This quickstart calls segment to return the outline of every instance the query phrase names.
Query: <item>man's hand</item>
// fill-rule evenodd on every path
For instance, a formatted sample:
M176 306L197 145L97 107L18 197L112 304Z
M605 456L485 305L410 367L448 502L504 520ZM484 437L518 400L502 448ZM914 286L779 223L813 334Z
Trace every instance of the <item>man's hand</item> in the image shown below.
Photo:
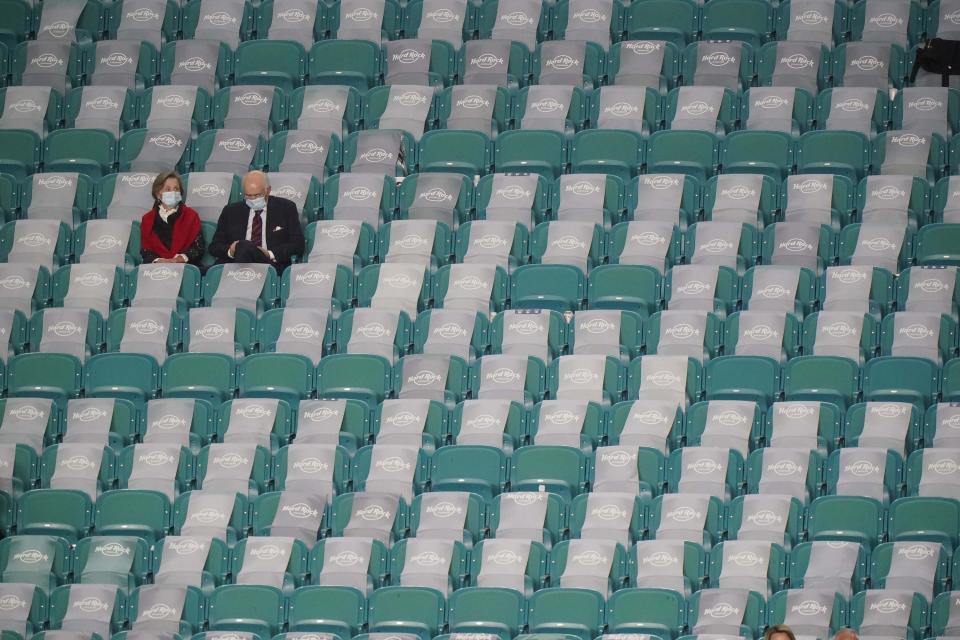
M173 263L187 263L188 261L187 257L182 254L178 254L173 257L175 258L171 259L172 264Z
M228 251L228 257L232 259L235 255L236 247L239 241L235 241L229 246Z

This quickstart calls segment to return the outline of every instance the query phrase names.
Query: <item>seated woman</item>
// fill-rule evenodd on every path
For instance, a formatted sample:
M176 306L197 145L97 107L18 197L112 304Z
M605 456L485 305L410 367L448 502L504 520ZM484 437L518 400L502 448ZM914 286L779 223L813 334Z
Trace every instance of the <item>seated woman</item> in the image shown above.
M143 263L190 263L199 267L205 250L200 219L197 212L182 203L183 184L179 175L173 171L159 173L152 186L152 192L155 202L154 207L143 216L141 223L141 255Z

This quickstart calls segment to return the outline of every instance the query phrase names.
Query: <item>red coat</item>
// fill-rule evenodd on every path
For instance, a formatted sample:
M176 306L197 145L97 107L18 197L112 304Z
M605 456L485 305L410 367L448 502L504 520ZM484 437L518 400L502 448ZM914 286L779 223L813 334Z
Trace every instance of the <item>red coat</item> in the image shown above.
M141 248L156 254L159 258L170 259L186 251L201 232L201 224L199 216L196 211L181 203L179 218L174 222L171 247L164 245L153 231L153 225L158 213L156 208L149 211L143 216L141 224Z

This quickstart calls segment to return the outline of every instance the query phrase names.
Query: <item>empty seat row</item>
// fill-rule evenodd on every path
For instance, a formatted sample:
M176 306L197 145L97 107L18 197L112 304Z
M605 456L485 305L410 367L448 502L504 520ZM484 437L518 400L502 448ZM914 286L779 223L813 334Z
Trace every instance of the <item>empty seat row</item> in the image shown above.
M16 621L29 632L48 621L52 629L81 630L70 637L93 638L133 638L144 629L168 629L163 637L184 638L207 625L210 630L192 635L193 640L224 640L235 637L263 640L288 640L326 633L337 639L366 640L378 633L391 633L418 640L447 639L477 628L492 640L532 640L545 634L570 640L591 640L621 633L641 631L658 639L681 637L690 639L724 630L734 630L744 638L762 637L763 627L792 619L791 603L796 597L820 606L821 617L794 625L826 637L844 626L921 637L932 629L942 632L956 628L950 608L952 594L944 594L931 602L897 588L864 590L849 598L831 598L813 589L796 589L782 592L767 600L759 594L731 588L711 589L693 594L687 601L682 594L656 589L622 589L607 604L597 593L574 588L549 588L527 596L510 590L469 588L453 593L448 601L437 590L421 587L384 587L365 597L353 590L311 585L286 594L275 586L223 585L205 597L197 591L183 588L142 587L126 598L122 592L75 585L60 587L47 598L40 590L7 590L31 609L29 619ZM70 618L70 605L96 593L105 610L101 617L82 625ZM155 599L172 597L185 601L183 610L167 611L153 623L144 614L156 611ZM905 619L877 612L880 606L909 612ZM52 631L31 636L36 640L56 637ZM129 624L132 630L120 633Z
M163 40L217 37L235 46L242 39L296 39L306 45L321 38L363 38L374 40L433 35L456 43L476 37L495 38L510 34L531 44L547 39L588 39L609 46L611 40L635 37L652 17L659 28L652 32L679 42L727 38L759 43L770 39L817 40L830 44L847 38L911 43L933 36L950 37L950 24L940 28L941 13L939 1L926 8L915 2L898 4L893 23L870 21L880 11L863 0L850 7L844 4L818 6L817 18L795 24L794 18L808 8L802 1L775 8L768 3L726 0L713 7L702 9L693 3L665 2L649 7L635 7L617 2L604 2L604 12L589 20L579 15L577 3L562 2L558 7L548 3L475 2L455 4L447 9L456 19L442 21L424 10L419 2L410 7L389 1L375 18L354 18L357 9L372 10L361 2L324 3L303 14L291 25L281 25L275 18L285 19L283 4L274 11L273 2L263 7L239 0L217 7L227 17L213 23L207 18L214 10L200 0L194 0L180 7L159 5L159 10L136 29L124 19L123 4L112 6L93 0L67 12L33 10L24 2L9 0L4 43L14 43L29 37L42 37L53 28L61 37L71 36L79 40L138 37L158 44ZM523 22L501 24L497 18L518 10L525 10ZM66 16L72 29L56 24Z

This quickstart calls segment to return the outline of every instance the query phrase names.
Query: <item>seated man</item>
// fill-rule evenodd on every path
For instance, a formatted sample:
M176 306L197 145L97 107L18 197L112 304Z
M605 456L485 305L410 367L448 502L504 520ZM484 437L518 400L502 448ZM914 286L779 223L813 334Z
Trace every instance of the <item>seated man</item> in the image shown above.
M271 196L268 175L260 171L249 171L242 180L244 202L231 203L224 207L218 221L216 231L209 247L209 253L217 259L217 263L268 263L274 266L279 275L290 264L293 256L302 255L304 250L304 238L300 225L300 216L294 203L287 199Z

